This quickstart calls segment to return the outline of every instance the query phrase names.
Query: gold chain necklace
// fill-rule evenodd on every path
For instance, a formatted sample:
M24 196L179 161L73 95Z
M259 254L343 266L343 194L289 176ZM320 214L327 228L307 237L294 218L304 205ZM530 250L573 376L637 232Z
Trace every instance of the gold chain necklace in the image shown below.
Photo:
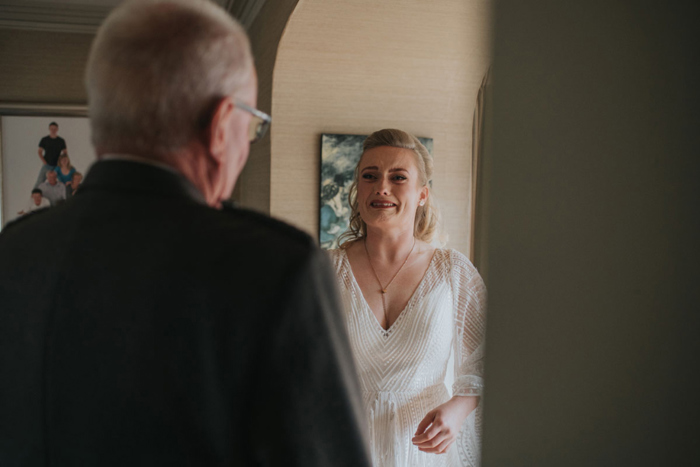
M414 250L416 243L415 236L413 245L408 255L403 263L386 286L383 286L379 278L373 265L367 248L366 239L364 241L364 247L367 257L368 261L377 281L380 286L384 316L386 324L388 325L388 317L386 308L385 297L389 287L393 282L403 268L407 262L411 255Z

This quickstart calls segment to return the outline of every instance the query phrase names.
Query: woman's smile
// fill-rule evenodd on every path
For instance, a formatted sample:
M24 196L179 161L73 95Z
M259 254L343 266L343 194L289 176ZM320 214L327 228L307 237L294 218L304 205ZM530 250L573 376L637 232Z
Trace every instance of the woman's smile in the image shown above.
M370 207L377 209L389 209L397 207L397 204L390 201L382 200L374 200L370 202Z

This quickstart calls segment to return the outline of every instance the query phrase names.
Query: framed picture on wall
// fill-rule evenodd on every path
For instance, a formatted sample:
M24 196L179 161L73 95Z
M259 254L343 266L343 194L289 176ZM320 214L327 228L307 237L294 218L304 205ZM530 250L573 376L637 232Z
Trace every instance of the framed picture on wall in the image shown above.
M0 103L0 228L16 218L63 202L74 194L95 158L90 138L89 123L86 106L4 105Z
M348 197L354 174L354 170L362 153L362 144L368 135L328 134L321 134L321 161L319 235L319 241L321 248L327 249L338 248L338 237L348 228L350 216L350 207ZM431 154L433 154L433 138L418 137L418 138Z

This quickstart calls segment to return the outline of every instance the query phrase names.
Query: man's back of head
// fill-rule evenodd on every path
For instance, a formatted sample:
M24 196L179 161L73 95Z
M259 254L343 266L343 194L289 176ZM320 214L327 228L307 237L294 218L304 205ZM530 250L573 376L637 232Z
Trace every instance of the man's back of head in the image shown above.
M217 206L230 197L236 180L247 160L251 117L243 107L254 108L256 104L257 82L248 38L243 28L222 9L209 0L130 0L116 8L101 27L93 44L87 66L86 77L93 142L98 156L126 154L165 163L184 175L204 196L208 205Z
M179 151L193 140L201 138L219 101L234 94L255 76L249 42L243 28L218 6L207 0L131 0L119 6L103 24L92 46L86 74L93 142L99 154L107 151L148 156L169 154Z

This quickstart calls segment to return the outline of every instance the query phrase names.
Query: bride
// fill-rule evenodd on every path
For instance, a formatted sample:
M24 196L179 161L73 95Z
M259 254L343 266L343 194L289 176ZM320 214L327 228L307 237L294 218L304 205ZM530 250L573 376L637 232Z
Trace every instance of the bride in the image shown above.
M486 292L480 275L464 255L454 250L434 248L430 243L437 228L437 210L430 196L429 182L433 168L431 156L417 138L399 130L388 129L375 132L364 142L362 156L356 168L350 198L352 212L349 230L342 236L340 248L330 252L338 277L352 349L358 369L364 405L368 418L372 457L375 467L479 465L480 421L479 397L482 391L483 351ZM445 384L448 362L452 355L455 362L455 379L451 398Z

